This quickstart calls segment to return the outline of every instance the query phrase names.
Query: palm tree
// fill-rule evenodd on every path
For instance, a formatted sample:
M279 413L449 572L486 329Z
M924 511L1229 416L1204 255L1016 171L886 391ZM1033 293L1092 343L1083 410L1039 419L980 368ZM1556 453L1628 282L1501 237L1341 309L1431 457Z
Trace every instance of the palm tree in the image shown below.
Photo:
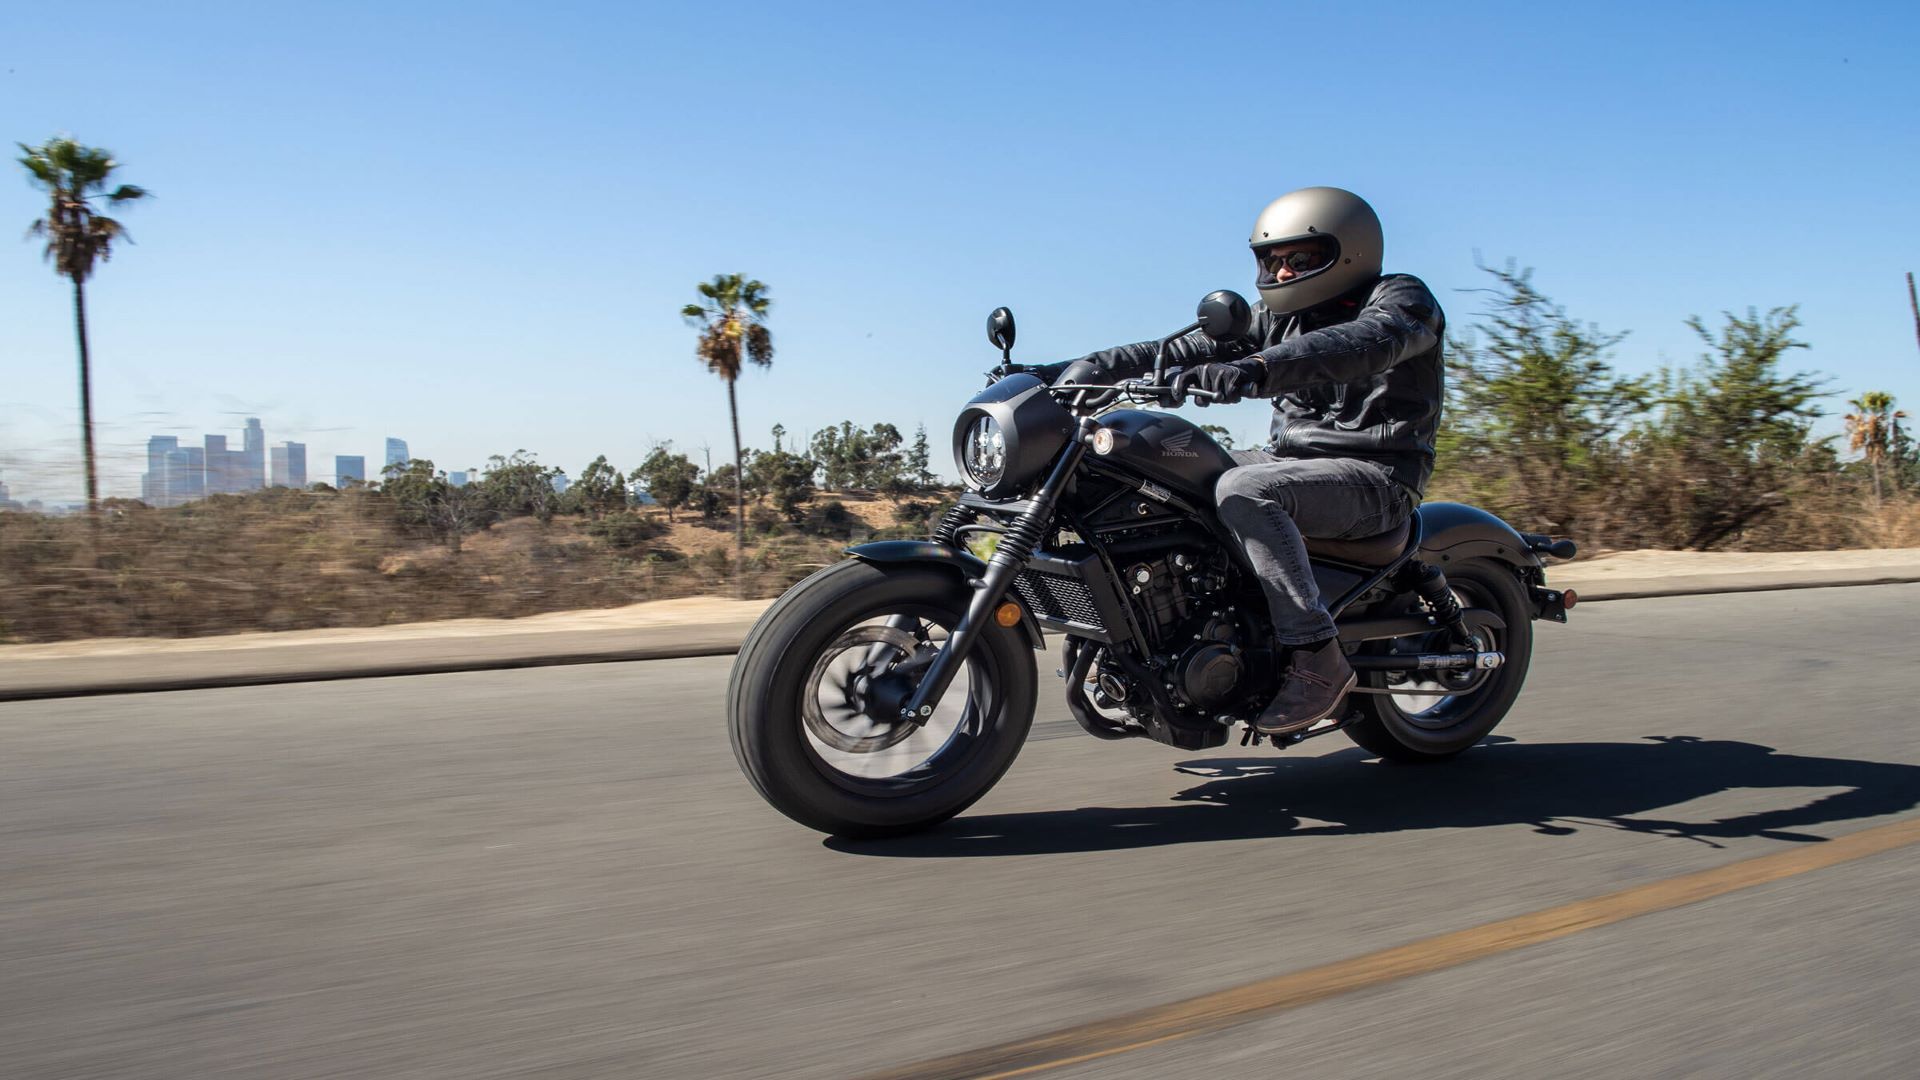
M98 497L91 403L89 347L86 322L84 285L97 263L110 260L113 242L126 236L120 222L95 211L92 200L103 200L112 207L148 197L146 190L126 183L109 189L108 182L119 165L108 150L83 146L69 137L53 137L37 148L17 143L24 156L18 159L38 186L50 194L48 215L33 222L28 235L45 239L45 256L58 273L72 279L78 352L87 502L98 552Z
M681 313L689 324L701 330L696 351L697 358L726 383L735 456L736 534L736 588L744 590L744 471L735 385L746 361L765 367L772 363L773 349L766 319L771 303L766 285L738 274L722 274L696 286L703 300L685 305Z
M1851 449L1863 452L1871 471L1876 506L1880 504L1882 497L1881 466L1895 440L1900 421L1908 414L1893 408L1895 400L1891 394L1883 391L1869 391L1847 403L1856 411L1844 417Z

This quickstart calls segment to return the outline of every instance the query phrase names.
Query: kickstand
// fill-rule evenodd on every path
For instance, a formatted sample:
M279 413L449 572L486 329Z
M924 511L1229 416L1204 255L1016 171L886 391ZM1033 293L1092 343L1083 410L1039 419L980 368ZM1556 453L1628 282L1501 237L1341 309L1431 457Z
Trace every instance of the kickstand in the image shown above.
M1240 743L1240 746L1259 745L1263 734L1250 724L1246 728Z

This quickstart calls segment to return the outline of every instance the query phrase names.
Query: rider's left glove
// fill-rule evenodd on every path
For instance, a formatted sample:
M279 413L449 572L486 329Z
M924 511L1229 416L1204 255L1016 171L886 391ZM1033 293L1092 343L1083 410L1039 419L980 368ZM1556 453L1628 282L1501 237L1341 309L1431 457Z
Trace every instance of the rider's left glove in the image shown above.
M1171 385L1171 396L1175 405L1183 403L1191 391L1197 389L1212 395L1193 395L1194 402L1202 407L1212 403L1226 404L1236 402L1259 388L1265 368L1257 359L1243 359L1234 361L1207 363L1183 369L1176 374Z

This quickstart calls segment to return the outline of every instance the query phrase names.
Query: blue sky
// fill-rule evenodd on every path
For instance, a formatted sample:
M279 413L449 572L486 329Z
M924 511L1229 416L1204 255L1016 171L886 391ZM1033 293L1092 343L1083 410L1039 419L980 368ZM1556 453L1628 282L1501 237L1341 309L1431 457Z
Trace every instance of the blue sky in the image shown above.
M1920 263L1914 6L1901 4L1030 5L244 4L86 5L86 78L71 79L72 12L17 4L0 21L0 137L33 142L60 131L112 149L156 199L125 216L135 238L89 287L106 494L135 494L147 435L228 432L258 414L273 440L305 440L316 478L339 452L376 456L389 433L449 469L523 446L573 473L598 452L629 468L655 439L726 455L724 387L695 363L678 308L711 273L740 269L773 287L776 364L741 379L742 430L762 447L774 422L801 432L843 419L927 425L936 446L994 358L981 329L991 306L1009 303L1021 321L1017 358L1041 362L1171 330L1209 288L1252 291L1245 229L1265 201L1298 185L1333 184L1363 192L1386 220L1388 267L1426 277L1459 327L1472 321L1477 258L1534 265L1538 284L1578 316L1630 334L1616 357L1631 372L1695 357L1687 315L1800 303L1805 365L1833 376L1832 414L1857 390L1880 387L1920 406L1920 364L1902 274ZM24 241L0 257L0 474L20 497L78 497L74 369L68 291ZM24 229L40 198L10 165L0 211ZM1249 402L1223 417L1243 437L1262 429L1265 405Z

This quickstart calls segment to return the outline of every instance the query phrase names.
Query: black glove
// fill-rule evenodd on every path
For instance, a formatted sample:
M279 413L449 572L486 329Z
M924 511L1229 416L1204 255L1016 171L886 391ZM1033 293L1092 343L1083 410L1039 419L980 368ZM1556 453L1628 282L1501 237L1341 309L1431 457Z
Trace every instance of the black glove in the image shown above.
M1207 363L1179 370L1174 376L1171 385L1172 404L1182 404L1191 390L1207 391L1211 396L1194 396L1195 403L1203 407L1211 403L1228 404L1241 400L1246 394L1258 388L1263 374L1263 365L1257 360L1244 359L1235 361Z
M1026 368L1026 372L1034 375L1049 385L1054 384L1067 369L1078 361L1069 360L1050 364L1030 366Z

